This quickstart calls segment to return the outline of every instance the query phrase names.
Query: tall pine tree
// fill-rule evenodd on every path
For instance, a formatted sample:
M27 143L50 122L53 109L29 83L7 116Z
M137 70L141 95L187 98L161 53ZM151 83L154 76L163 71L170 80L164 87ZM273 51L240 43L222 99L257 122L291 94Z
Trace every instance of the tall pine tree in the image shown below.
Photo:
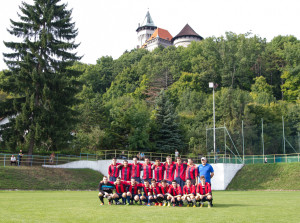
M159 95L156 102L156 123L158 127L158 130L156 138L156 146L159 152L168 153L174 153L175 149L180 150L183 146L183 142L179 124L178 116L175 111L175 109L173 105L168 98L168 97L163 89Z
M60 0L34 0L33 5L23 2L19 8L22 13L18 14L20 21L15 21L11 20L11 26L8 32L22 41L17 42L4 42L5 46L10 49L10 53L4 53L5 61L9 69L5 74L9 81L2 85L0 88L17 96L0 104L0 116L10 117L10 122L6 125L1 127L2 129L0 133L6 145L12 147L20 146L28 151L29 156L37 149L56 150L66 147L72 137L70 133L73 129L76 121L76 112L72 111L72 106L78 102L75 96L79 89L79 83L74 79L80 73L68 69L74 62L81 59L73 52L79 45L74 42L79 30L75 29L75 23L71 21L72 10L68 10L66 4L60 3Z

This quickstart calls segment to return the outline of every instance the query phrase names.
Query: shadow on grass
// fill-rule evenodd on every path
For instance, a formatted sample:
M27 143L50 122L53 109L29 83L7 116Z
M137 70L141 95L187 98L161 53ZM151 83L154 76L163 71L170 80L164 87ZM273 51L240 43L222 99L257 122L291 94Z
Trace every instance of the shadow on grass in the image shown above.
M231 204L217 203L218 204L214 203L213 204L213 208L223 208L238 207L249 207L254 205L242 204Z

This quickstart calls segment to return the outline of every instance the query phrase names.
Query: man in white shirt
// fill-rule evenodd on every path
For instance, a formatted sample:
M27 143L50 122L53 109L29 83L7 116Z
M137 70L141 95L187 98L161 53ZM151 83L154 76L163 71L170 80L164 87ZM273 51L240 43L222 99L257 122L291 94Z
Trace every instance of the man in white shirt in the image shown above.
M12 167L12 164L15 164L15 167L17 165L16 158L13 154L11 157L10 163Z

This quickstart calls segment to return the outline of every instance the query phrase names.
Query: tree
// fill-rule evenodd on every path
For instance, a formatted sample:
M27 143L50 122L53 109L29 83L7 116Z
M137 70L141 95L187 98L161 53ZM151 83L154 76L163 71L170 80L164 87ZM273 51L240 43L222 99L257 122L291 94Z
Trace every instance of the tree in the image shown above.
M183 146L183 142L179 123L178 116L175 111L175 109L173 105L168 98L164 90L163 89L157 99L155 112L156 122L158 129L156 140L156 146L159 152L168 153L173 153L177 149L181 149Z
M34 0L33 5L22 2L20 8L21 14L18 14L20 21L15 21L11 20L11 26L8 32L12 35L21 39L21 42L4 42L5 46L12 51L8 53L4 53L5 61L9 69L5 74L9 81L9 85L0 85L5 92L10 92L17 96L0 104L1 116L6 116L10 117L10 123L2 128L4 141L17 143L28 150L29 155L33 154L35 149L48 149L55 150L59 148L67 146L72 138L71 132L76 121L76 112L72 110L72 106L78 102L75 96L79 89L79 83L74 78L81 73L68 69L74 62L81 58L72 52L80 45L73 42L78 33L74 23L71 18L72 10L68 10L66 4L60 3L60 0Z

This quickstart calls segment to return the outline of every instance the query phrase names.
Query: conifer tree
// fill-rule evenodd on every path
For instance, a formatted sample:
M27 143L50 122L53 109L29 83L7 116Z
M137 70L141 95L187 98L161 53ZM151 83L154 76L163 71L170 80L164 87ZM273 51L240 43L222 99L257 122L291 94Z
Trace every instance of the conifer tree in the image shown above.
M72 106L78 102L75 96L79 89L79 83L74 78L80 74L67 68L82 57L73 52L79 45L74 42L78 32L71 17L72 11L67 9L67 4L60 3L60 0L34 0L33 5L23 2L19 8L22 13L18 13L20 22L11 20L11 26L7 31L13 36L19 38L20 42L4 42L5 46L10 49L10 53L4 53L4 59L9 69L5 74L9 81L4 85L0 86L0 89L12 93L17 96L0 104L0 116L10 117L10 121L7 125L3 126L0 133L4 142L8 146L14 147L18 145L27 150L30 156L37 149L55 150L64 148L72 138L71 133L74 127L76 120L76 113L72 110Z
M169 153L173 153L176 149L180 150L183 145L182 137L179 124L178 116L175 111L175 109L173 105L168 98L168 97L163 89L159 95L156 102L156 123L158 127L158 130L156 138L156 146L159 152Z

